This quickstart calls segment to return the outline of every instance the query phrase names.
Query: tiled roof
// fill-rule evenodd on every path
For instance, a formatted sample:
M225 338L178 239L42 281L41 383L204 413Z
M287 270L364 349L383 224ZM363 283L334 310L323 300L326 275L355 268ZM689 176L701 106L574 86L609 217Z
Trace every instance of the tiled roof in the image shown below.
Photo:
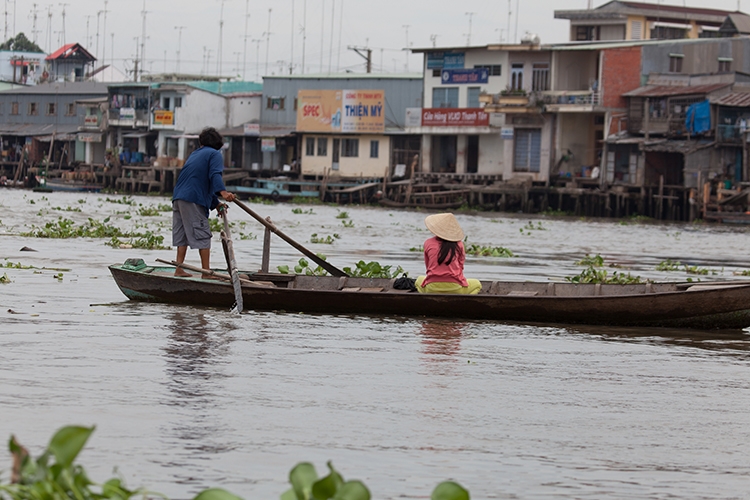
M707 94L731 86L727 83L714 84L690 86L645 86L623 94L626 97L661 97L683 95L694 95Z
M711 103L717 105L733 107L750 107L750 93L742 92L734 92L712 99L711 98Z

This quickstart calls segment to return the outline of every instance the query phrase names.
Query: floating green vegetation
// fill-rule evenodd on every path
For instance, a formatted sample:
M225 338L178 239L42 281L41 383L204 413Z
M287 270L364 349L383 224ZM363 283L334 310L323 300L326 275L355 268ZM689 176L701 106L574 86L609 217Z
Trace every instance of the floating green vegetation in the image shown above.
M319 266L312 268L309 263L305 258L299 259L298 264L294 266L294 272L297 274L302 274L310 276L324 276L328 274L326 270ZM283 265L281 266L277 266L277 270L282 274L289 274L290 270L288 265ZM325 256L321 254L316 254L320 259L326 260Z
M325 203L317 197L301 196L296 196L292 198L291 202L295 204L321 205Z
M541 221L538 221L536 225L534 225L533 221L528 221L527 224L519 229L520 233L530 235L534 231L538 231L547 230L543 226Z
M124 196L121 198L108 198L110 197L104 198L106 202L126 205L133 206L137 206L137 202L132 199L132 197Z
M15 263L10 261L6 259L6 261L4 264L0 264L0 267L8 268L13 269L35 269L35 267L30 265L24 265L19 262Z
M465 251L467 255L480 256L509 258L514 256L513 252L509 249L504 247L482 246L477 244L470 244L465 247Z
M733 273L733 274L741 276L750 276L750 270L744 270L742 271L738 271Z
M86 200L84 199L79 199L76 201L80 204L85 204L86 202Z
M53 276L57 281L62 282L63 280L64 274L61 272L56 273L58 274L53 275Z
M298 214L302 214L313 215L314 213L313 209L311 208L307 210L305 210L301 208L293 208L291 213Z
M131 249L131 248L155 250L163 250L171 248L163 245L164 237L160 235L156 235L150 232L144 234L125 241L120 240L117 236L113 236L110 241L106 243L109 246L116 248Z
M20 236L46 238L79 238L84 237L99 238L117 236L127 236L117 227L107 224L111 218L107 217L104 221L99 221L89 218L87 224L77 226L72 220L60 217L56 222L47 222L44 227L31 226L31 231L24 233Z
M367 262L361 260L355 264L355 268L345 267L342 270L352 277L379 278L394 278L405 272L400 265L394 270L392 270L392 265L384 266L375 261Z
M354 223L353 220L343 220L341 221L343 226L348 228L352 228L354 227Z
M0 284L7 284L11 283L11 279L7 276L7 273L5 273L1 276L0 277Z
M79 207L71 207L69 206L64 208L60 207L53 207L49 209L52 210L68 212L82 212L82 209Z
M209 218L209 227L212 233L215 232L219 232L224 229L223 228L223 219L216 217L218 218ZM230 226L231 228L231 224L230 222Z
M336 232L332 235L322 236L318 236L318 233L313 233L310 238L310 242L314 244L333 244L335 240L341 238Z
M576 262L575 265L581 266L602 267L604 266L604 258L598 254L594 256L590 256L588 253L584 258Z
M421 245L414 247L410 247L409 250L411 252L420 252L420 253L424 252L424 247Z
M685 272L689 274L704 275L708 275L710 271L710 270L706 268L701 268L696 266L692 266L686 265L683 267L685 268ZM715 272L712 274L716 274Z
M339 212L336 216L337 219L348 219L349 217L349 216L348 212L344 211L339 211Z
M240 232L239 235L239 239L242 240L257 240L258 236L252 233L248 233Z
M249 203L260 204L269 205L273 205L276 203L274 200L257 196L258 197L251 198L247 200Z
M623 273L615 271L610 276L607 271L603 269L598 269L593 266L590 266L576 276L570 277L566 277L565 280L572 283L578 283L582 284L586 283L603 284L638 284L647 282L637 276L633 276L629 273Z
M656 266L656 271L661 271L670 272L679 271L682 266L681 262L668 259L661 262Z

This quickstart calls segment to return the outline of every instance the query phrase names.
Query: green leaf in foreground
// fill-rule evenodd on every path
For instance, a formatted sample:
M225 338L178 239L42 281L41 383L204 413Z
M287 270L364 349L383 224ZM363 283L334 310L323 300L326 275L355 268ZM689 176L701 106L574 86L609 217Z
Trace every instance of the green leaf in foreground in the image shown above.
M67 426L59 430L52 438L48 446L48 451L54 455L57 463L63 467L69 467L73 462L87 442L95 427Z
M440 483L434 490L431 496L431 500L470 500L469 492L457 483L450 481L445 481L447 482Z
M242 498L235 495L223 489L219 488L211 488L200 492L193 500L242 500Z

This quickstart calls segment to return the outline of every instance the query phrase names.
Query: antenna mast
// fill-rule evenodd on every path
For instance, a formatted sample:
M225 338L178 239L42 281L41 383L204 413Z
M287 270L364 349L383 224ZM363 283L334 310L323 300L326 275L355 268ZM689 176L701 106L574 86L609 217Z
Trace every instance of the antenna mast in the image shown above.
M332 0L332 6L331 13L332 11L331 20L331 26L329 46L329 61L328 74L330 74L332 70L332 56L333 44L334 38L333 33L335 18L335 0Z
M265 69L265 73L268 74L269 48L270 50L270 39L271 31L270 33L271 19L271 14L272 10L270 7L268 10L268 21L267 32L265 33L266 37L266 52Z
M223 24L224 26L223 16L224 6L225 0L221 0L220 18L219 29L219 39L217 55L217 61L216 72L217 76L220 76L223 70L222 65L223 35Z
M182 30L185 29L185 26L175 26L174 29L178 30L178 48L176 54L176 60L177 58L176 65L176 73L179 74L180 72L180 68L181 46L181 40Z
M71 5L67 3L59 3L60 6L62 6L62 32L61 30L62 36L62 46L66 45L66 41L65 22L66 13L65 11L65 7L69 5Z
M249 0L246 0L245 24L245 28L243 42L244 46L243 53L243 80L247 81L246 69L247 71L247 51L248 29L248 21L250 16L249 13Z
M104 66L106 58L106 28L107 14L109 11L107 10L108 0L104 0L104 8L103 12L104 16L103 22L102 45L102 58L100 66Z
M141 69L141 76L145 67L145 51L146 29L146 19L147 15L146 6L146 0L143 0L142 21L142 28L140 57L141 65L140 63ZM137 77L135 81L138 81Z
M295 26L294 19L294 6L295 0L291 0L291 47L290 52L289 75L293 74L294 56L294 30Z

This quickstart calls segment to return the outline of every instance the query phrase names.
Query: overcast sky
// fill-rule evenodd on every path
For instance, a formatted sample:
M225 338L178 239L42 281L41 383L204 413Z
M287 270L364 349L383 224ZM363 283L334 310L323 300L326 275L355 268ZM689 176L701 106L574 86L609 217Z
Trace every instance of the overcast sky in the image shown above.
M146 21L145 70L154 73L177 71L190 73L232 76L258 81L261 74L288 74L290 65L296 74L304 73L347 71L364 72L364 60L347 46L372 47L373 72L419 71L421 55L407 55L406 46L433 47L433 40L438 47L463 46L470 40L472 45L518 40L527 32L538 34L543 43L567 41L567 21L553 19L555 9L585 9L587 0L347 0L145 0ZM64 43L79 42L101 61L113 64L122 71L131 71L143 28L144 0L108 0L105 28L105 0L74 0L65 5L58 1L37 3L36 34L31 2L27 0L3 0L6 12L3 35L23 32L46 51L54 51ZM698 6L729 10L737 10L739 0L661 0L662 4ZM740 0L741 9L750 10L750 0ZM602 5L605 0L594 0L594 6ZM220 29L223 5L223 30Z

